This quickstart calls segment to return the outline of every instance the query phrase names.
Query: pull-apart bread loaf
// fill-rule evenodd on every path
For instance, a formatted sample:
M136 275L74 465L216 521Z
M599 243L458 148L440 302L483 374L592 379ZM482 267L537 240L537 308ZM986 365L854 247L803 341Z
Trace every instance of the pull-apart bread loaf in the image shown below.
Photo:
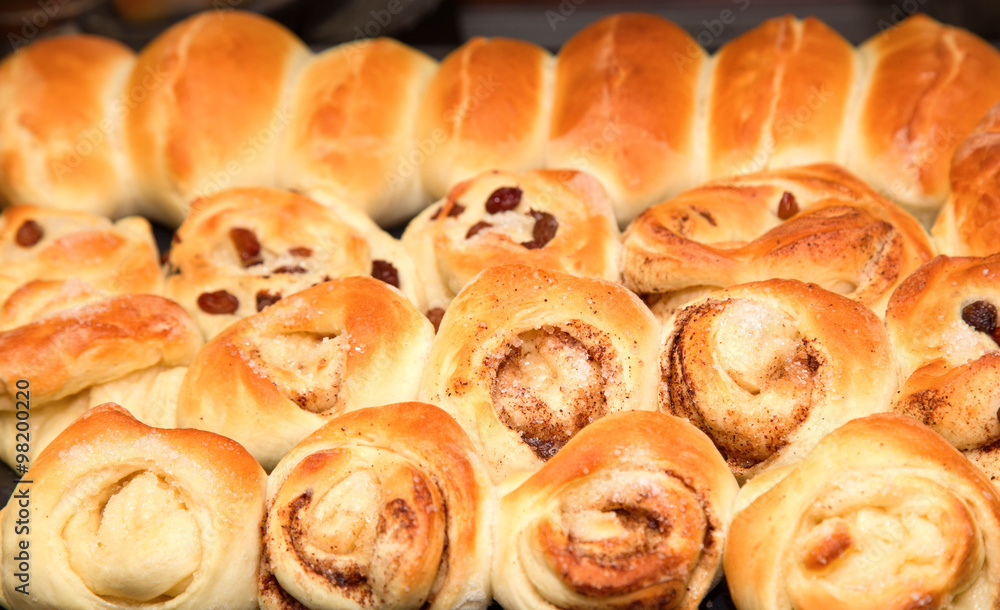
M822 437L851 419L889 410L899 384L899 372L882 322L865 306L812 284L777 279L740 285L710 293L679 310L664 329L664 347L661 355L660 410L688 419L712 439L741 483L771 468L800 460Z
M589 175L578 171L541 170L516 173L497 171L486 172L454 187L445 199L429 208L410 222L401 240L413 259L425 290L430 315L438 320L452 298L480 271L499 264L520 263L576 275L619 281L620 236L611 204L599 183Z
M535 471L583 427L610 413L628 410L655 410L659 324L638 298L616 283L520 265L501 265L484 270L461 291L446 312L434 341L419 392L420 399L441 407L458 420L482 452L493 481L498 483L517 471Z
M496 533L497 547L493 563L494 595L503 607L548 610L579 608L651 608L695 610L706 593L721 579L723 549L738 484L711 441L695 427L673 416L655 412L633 411L606 416L583 429L533 475L501 498L500 523Z
M12 608L78 610L107 609L246 610L257 609L256 578L260 559L266 475L252 457L233 440L200 430L164 430L143 425L120 407L111 403L93 408L65 430L34 460L20 487L28 495L26 505L9 504L0 514L2 537L2 589ZM15 578L17 555L29 540L30 576L27 595L14 589L23 583ZM29 523L27 537L19 524Z
M432 324L391 286L369 277L349 277L325 282L285 298L257 314L237 322L209 341L199 352L186 373L177 403L177 425L214 431L239 441L270 471L281 457L296 443L335 416L364 407L415 399L433 336Z
M932 428L978 464L1000 485L1000 353L997 308L1000 303L1000 254L985 258L939 256L916 271L893 294L886 317L886 323L895 353L901 365L904 383L894 402L895 412L911 416Z
M132 294L86 300L74 306L59 309L29 323L0 333L0 433L6 439L14 439L24 396L17 393L27 387L29 409L30 459L34 456L72 421L91 406L113 400L126 407L141 421L160 427L174 427L177 394L184 371L202 344L201 336L190 317L179 305L161 296ZM0 458L12 466L16 462L15 443L6 441L0 445Z
M281 460L268 479L264 549L258 583L260 607L266 610L422 608L429 610L483 610L491 604L490 565L497 508L494 490L470 439L453 419L436 406L420 403L398 403L350 412L334 419L299 443Z
M190 215L175 234L167 263L165 293L188 310L207 338L213 337L235 321L258 312L284 297L319 283L340 277L370 275L398 288L417 305L422 303L423 293L408 255L400 244L366 217L348 208L329 207L296 193L275 189L241 188L223 191L212 197L196 201Z
M918 608L948 608L956 610L978 610L1000 607L1000 497L985 475L932 430L911 419L893 414L878 414L850 422L824 438L802 462L754 478L741 489L726 544L723 567L734 604L740 610L843 610L912 610Z
M822 164L763 172L714 181L644 211L623 234L623 274L625 285L643 297L661 317L667 317L679 305L711 289L776 277L803 280L857 300L882 315L893 289L910 273L935 254L926 230L910 215L839 166Z

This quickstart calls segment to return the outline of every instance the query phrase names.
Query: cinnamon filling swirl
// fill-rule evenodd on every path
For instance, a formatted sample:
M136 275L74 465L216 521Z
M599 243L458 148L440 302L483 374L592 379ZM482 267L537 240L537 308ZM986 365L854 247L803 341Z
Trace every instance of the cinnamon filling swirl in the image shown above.
M540 459L549 459L584 426L609 413L604 392L606 381L611 373L607 370L611 347L597 342L588 345L564 330L546 326L541 329L522 333L509 342L504 353L499 356L491 396L498 418L510 429L517 432ZM594 340L598 335L593 329L580 328Z
M305 332L268 334L252 341L243 352L255 372L267 378L287 397L304 410L321 415L335 415L343 409L344 401L341 394L346 368L346 351L351 348L349 338L344 335L324 335Z

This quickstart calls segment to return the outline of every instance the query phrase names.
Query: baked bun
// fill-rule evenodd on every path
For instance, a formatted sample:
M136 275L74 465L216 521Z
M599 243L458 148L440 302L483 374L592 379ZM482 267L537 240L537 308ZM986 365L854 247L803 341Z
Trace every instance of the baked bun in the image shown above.
M72 424L31 465L22 488L29 496L28 507L9 505L0 518L3 535L2 589L15 608L108 609L147 607L199 610L209 608L256 609L255 571L261 556L260 530L264 514L265 473L244 449L229 439L198 430L161 430L143 425L117 405L108 404L93 409ZM30 540L30 595L14 590L20 583L15 577L19 541ZM18 520L30 523L30 532L19 536Z
M103 216L121 216L135 212L131 163L124 150L121 129L122 118L135 105L135 100L123 86L136 60L133 52L117 41L95 36L75 35L43 39L28 45L7 57L0 65L0 199L12 203L35 203L61 209L84 211Z
M501 518L493 567L494 596L503 607L544 609L648 607L695 610L706 593L721 579L722 554L733 503L739 488L723 459L707 437L685 421L662 413L633 411L608 415L583 429L533 475L501 499Z
M843 164L847 157L846 117L861 76L860 64L854 47L835 31L814 17L801 20L787 15L771 19L724 45L714 57L707 108L707 178L714 179L778 168L824 162Z
M801 459L825 434L852 419L888 410L899 385L899 373L882 321L867 307L814 285L792 280L775 279L731 287L708 294L679 310L666 328L661 362L660 409L689 420L712 439L741 483L765 470Z
M146 377L167 373L190 362L201 345L201 337L188 315L176 303L155 295L120 295L58 311L29 324L0 333L0 381L4 390L0 393L0 432L14 439L18 398L17 392L25 383L30 387L31 431L30 455L34 456L66 426L90 405L91 391L107 384L119 384L117 392L125 392L120 384L143 383ZM138 419L172 426L176 397L162 404L140 395L141 402L125 402L126 406ZM5 443L0 446L0 458L13 466L15 453L13 443Z
M237 320L263 310L267 306L290 294L328 280L340 277L374 275L397 287L415 303L422 303L422 289L416 280L411 261L399 243L364 216L348 208L331 207L292 192L273 189L248 188L223 191L215 196L196 201L189 216L176 232L168 258L165 294L174 299L189 311L207 338L211 338Z
M517 471L535 471L584 426L610 413L628 410L655 410L659 324L639 299L616 283L520 265L503 265L484 270L461 291L446 312L434 340L419 392L420 399L440 406L456 418L480 448L495 484Z
M204 345L189 368L178 397L177 426L212 430L242 443L269 472L291 447L333 417L364 407L414 399L434 333L430 322L401 295L383 282L365 276L334 279L284 298L261 312L235 323Z
M175 227L187 216L191 199L213 195L226 188L240 186L276 187L278 140L292 119L288 95L292 80L311 54L302 42L277 22L244 11L204 12L169 28L143 49L126 85L126 91L134 91L134 105L124 117L126 139L142 197L150 203L144 214Z
M490 169L521 171L543 167L551 104L553 57L544 49L528 42L503 38L487 39L475 37L447 56L431 81L421 105L417 125L418 167L432 200L444 197L455 184Z
M1000 254L986 258L954 258L939 256L916 271L894 292L886 317L886 325L905 380L893 407L896 412L913 417L932 428L960 450L968 452L995 479L1000 479L1000 423L997 418L1000 395L1000 332L997 328L997 307L1000 303Z
M901 204L928 228L947 197L949 189L949 167L956 148L1000 97L1000 53L992 45L963 29L943 25L922 14L915 14L901 23L874 36L860 47L862 60L868 68L855 121L849 128L854 135L847 166L876 188Z
M106 294L141 293L160 293L162 288L158 251L149 222L140 217L128 217L115 222L88 212L64 210L30 205L17 205L6 208L0 216L0 304L6 302L17 289L34 280L59 280L74 279ZM0 325L8 325L6 320L0 319Z
M308 195L338 201L367 213L379 224L386 226L405 221L425 207L429 200L423 189L420 170L413 165L415 157L424 153L418 146L415 130L416 116L427 85L437 68L436 62L421 52L387 38L353 42L332 48L316 56L298 76L293 94L289 125L281 144L279 184Z
M933 226L932 233L937 247L941 253L953 256L988 256L1000 251L1000 169L1000 102L990 110L968 138L960 144L953 157L950 171L951 194Z
M496 507L494 491L468 437L450 416L434 406L418 403L399 403L352 412L334 419L294 447L269 477L263 559L260 566L259 599L262 609L308 608L315 609L370 608L485 609L491 601L489 572Z
M612 206L600 184L588 174L570 170L547 170L516 173L492 170L455 186L446 199L426 209L408 225L402 240L414 261L425 288L429 308L444 308L474 275L486 268L505 263L520 263L578 275L619 281L620 238Z
M702 152L697 141L700 133L698 110L702 76L708 65L707 54L686 31L665 19L648 14L622 13L601 19L572 37L560 50L557 61L554 101L545 166L552 168L569 168L589 172L599 179L611 196L619 223L624 226L642 210L701 181Z
M788 469L779 482L752 480L740 491L724 554L725 575L735 607L765 610L823 609L896 610L923 608L985 609L1000 606L1000 496L981 472L932 430L909 418L891 414L879 414L850 422L824 438L805 460Z
M711 182L647 210L628 227L623 236L623 275L626 286L644 297L664 317L669 315L678 295L728 286L776 277L808 281L861 302L882 315L894 287L911 272L935 253L925 230L908 214L839 166L820 164L763 172Z

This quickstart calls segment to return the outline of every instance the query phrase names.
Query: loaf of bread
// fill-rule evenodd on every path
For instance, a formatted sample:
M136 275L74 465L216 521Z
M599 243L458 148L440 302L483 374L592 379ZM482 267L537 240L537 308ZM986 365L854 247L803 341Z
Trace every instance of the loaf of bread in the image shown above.
M154 606L191 610L213 608L256 609L256 573L260 561L266 475L250 454L230 439L199 430L162 430L143 425L118 405L108 404L94 408L71 425L33 462L20 487L28 499L23 505L8 505L0 514L3 547L2 588L12 608L119 609ZM17 554L25 548L22 541L28 541L29 595L16 590Z
M742 609L776 610L849 608L863 610L928 608L981 609L1000 605L1000 497L985 475L932 430L909 418L893 414L879 414L852 421L825 437L802 462L752 480L740 491L724 554L725 574L735 607Z
M657 16L627 12L602 19L574 34L555 58L537 45L509 39L472 39L438 64L418 52L387 40L352 42L315 57L287 30L265 18L230 9L196 15L165 31L135 57L122 46L83 35L29 45L0 64L0 189L10 201L70 206L116 216L138 210L169 225L180 224L192 199L232 186L293 187L321 200L333 199L367 213L384 226L397 223L446 193L454 184L487 170L574 169L592 173L608 191L622 227L647 208L709 179L814 162L844 163L886 195L910 208L928 227L949 193L948 172L953 151L1000 96L1000 52L970 33L916 14L855 48L817 19L774 18L728 43L712 59L685 30ZM60 110L65 99L78 101L78 114Z
M286 297L259 313L233 324L207 343L194 358L181 385L177 408L177 426L205 429L233 438L250 451L268 471L298 442L332 418L359 408L415 399L434 333L430 322L399 293L385 283L369 277L347 277L326 282Z
M354 411L337 417L299 443L281 460L268 479L264 551L258 579L260 607L266 610L307 608L315 610L405 608L484 610L490 603L490 567L496 511L494 490L472 444L457 423L439 408L424 403L397 403Z

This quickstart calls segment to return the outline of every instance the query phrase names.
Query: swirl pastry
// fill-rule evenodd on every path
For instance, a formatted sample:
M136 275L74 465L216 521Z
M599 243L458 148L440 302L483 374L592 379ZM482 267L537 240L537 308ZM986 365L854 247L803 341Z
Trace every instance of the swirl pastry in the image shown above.
M934 223L932 234L940 252L952 256L988 256L1000 251L1000 190L1000 103L991 109L972 133L958 147L952 160L951 173L951 195Z
M267 518L264 530L264 552L259 575L259 601L262 609L309 608L313 609L370 608L484 609L490 604L490 564L495 506L494 490L466 435L450 416L434 406L418 403L398 403L351 412L336 418L298 444L278 465L268 480Z
M1000 258L1000 254L985 258L954 258L940 256L920 268L902 283L892 296L886 318L886 326L905 381L892 407L896 412L911 416L932 428L982 466L993 479L1000 478L1000 424L997 413L1000 397L1000 332L997 328L997 307L1000 303Z
M723 545L738 485L721 456L706 436L679 418L655 412L628 412L608 415L577 433L557 454L517 488L501 498L501 518L493 570L494 596L504 608L635 608L696 609L704 596L721 578Z
M498 483L517 471L535 471L583 427L610 413L628 410L656 410L656 385L659 324L639 299L618 284L520 265L503 265L484 270L460 292L446 312L432 346L419 393L420 399L440 406L454 416L481 449L494 483Z
M135 54L126 46L114 40L95 36L79 35L43 38L16 51L0 62L0 199L12 203L37 202L63 210L84 210L103 216L120 216L136 212L130 161L124 149L121 122L132 100L123 88L136 61Z
M177 426L212 430L242 443L268 471L295 444L335 416L358 408L414 399L434 333L430 322L396 291L383 282L367 277L349 277L326 282L289 296L260 313L235 323L206 344L189 367L178 397Z
M413 159L422 153L416 137L416 115L429 81L438 64L423 53L388 38L377 38L335 47L316 56L297 77L289 124L280 145L279 184L325 200L333 200L365 211L383 227L409 219L427 204L419 169L412 166Z
M73 420L90 406L95 397L117 397L139 420L164 427L173 427L176 394L180 379L177 369L189 364L203 341L189 316L174 302L155 295L120 295L59 310L28 324L0 332L0 433L5 438L15 438L18 382L27 381L30 388L30 457L34 456ZM15 454L13 443L1 443L0 458L13 466ZM159 391L162 401L145 394L142 388ZM172 393L161 386L168 381L174 384Z
M261 554L260 530L264 515L265 473L247 452L232 440L199 430L159 430L140 423L115 404L96 407L73 423L34 461L26 477L29 496L30 596L17 592L14 563L20 540L16 527L19 511L9 506L0 519L3 535L3 590L16 608L58 608L67 610L101 608L214 609L256 608L255 577Z
M490 171L455 186L444 201L427 209L409 224L401 240L414 260L426 290L426 296L430 309L442 309L479 272L488 267L505 263L520 263L578 275L617 281L619 277L619 234L611 204L599 183L587 174L574 171L543 170L520 173Z
M668 316L678 297L742 283L777 277L803 280L850 297L883 314L892 291L901 280L934 254L927 232L909 215L840 167L822 164L764 172L712 182L647 210L628 227L623 237L623 275L626 286L643 296L662 317Z
M126 142L140 196L153 203L148 213L167 225L178 226L189 212L191 200L215 195L221 190L237 186L277 187L278 142L292 119L289 95L293 80L310 57L307 46L279 23L246 11L229 11L198 14L166 30L142 50L124 88L131 96L128 112L123 117Z
M596 176L609 192L619 223L623 226L649 205L674 195L700 181L702 164L698 112L701 84L709 64L707 54L683 28L657 16L625 12L599 20L571 38L558 54L546 167L578 169Z
M769 468L801 459L823 435L854 418L888 410L899 383L898 371L883 324L867 307L811 284L777 279L737 286L713 292L681 308L666 329L661 361L660 410L688 419L712 439L741 483Z
M90 213L55 209L29 205L17 205L6 208L0 216L0 305L20 287L34 280L56 280L75 279L109 294L134 293L160 293L162 288L158 251L149 222L140 217L128 217L115 222ZM9 325L6 320L0 319L0 325Z
M944 25L919 13L872 37L859 48L861 60L867 67L852 131L853 139L847 161L849 169L877 189L900 203L928 228L947 198L949 189L949 168L956 148L1000 97L1000 54L992 45L963 29Z
M289 191L249 188L224 191L213 197L197 201L188 217L175 234L167 265L165 293L186 308L209 339L237 320L258 312L282 298L311 286L338 277L372 275L398 288L415 303L422 302L422 291L408 256L399 243L359 213L347 209L327 207L311 199Z
M781 478L766 476L766 483L753 480L740 491L724 554L724 569L735 607L771 610L846 608L861 610L908 610L920 608L984 609L1000 606L1000 496L980 471L933 431L912 419L893 414L878 414L850 422L824 438L803 461L788 469Z

